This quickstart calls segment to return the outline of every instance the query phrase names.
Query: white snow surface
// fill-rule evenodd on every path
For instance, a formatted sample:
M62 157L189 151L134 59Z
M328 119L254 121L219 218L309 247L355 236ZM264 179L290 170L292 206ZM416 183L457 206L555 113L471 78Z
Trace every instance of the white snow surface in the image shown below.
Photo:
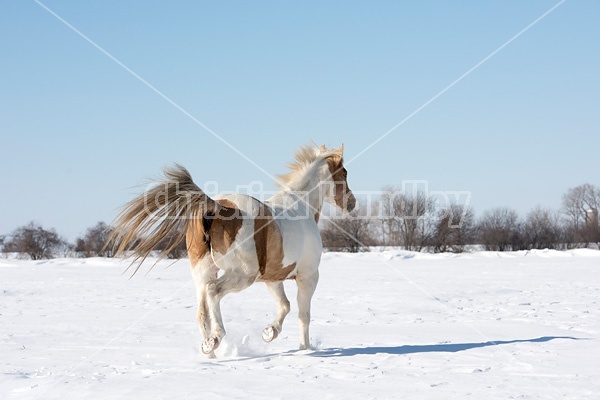
M195 319L195 292L187 260L160 262L150 272L151 259L134 278L123 272L127 263L111 259L58 259L47 261L0 260L0 399L246 399L250 398L293 399L600 399L600 251L589 250L498 253L484 252L433 255L392 250L359 254L325 253L320 267L321 277L313 302L311 336L315 351L297 351L299 343L295 282L286 281L286 289L293 306L280 337L268 345L261 340L261 331L275 316L275 304L262 283L224 299L221 306L228 334L217 352L218 360L208 360L199 351L200 338Z

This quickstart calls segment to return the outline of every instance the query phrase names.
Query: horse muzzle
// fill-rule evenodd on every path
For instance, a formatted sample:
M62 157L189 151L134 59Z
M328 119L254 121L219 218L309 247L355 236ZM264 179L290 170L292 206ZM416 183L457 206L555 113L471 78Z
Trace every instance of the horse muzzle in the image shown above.
M346 201L346 208L345 208L347 212L350 212L355 208L356 204L356 200L355 196L351 193L350 193Z

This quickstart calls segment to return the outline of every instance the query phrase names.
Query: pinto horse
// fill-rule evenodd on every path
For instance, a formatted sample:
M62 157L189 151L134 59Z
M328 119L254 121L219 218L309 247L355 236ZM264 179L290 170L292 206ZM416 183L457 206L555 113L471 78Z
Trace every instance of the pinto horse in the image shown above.
M309 145L298 149L288 174L280 176L280 191L265 202L244 194L231 194L209 197L194 183L189 172L180 165L165 169L165 178L143 194L126 204L115 220L110 238L118 255L134 256L132 264L138 263L136 270L158 243L168 243L160 254L162 258L185 239L197 293L198 308L197 317L202 337L202 352L214 358L214 351L223 340L225 333L219 302L227 294L241 291L255 282L265 282L277 303L276 319L262 331L263 341L270 342L280 334L284 320L290 310L290 303L285 294L283 280L295 278L298 288L297 298L299 311L301 349L309 349L310 304L319 278L318 268L322 251L322 243L317 225L324 200L350 212L355 207L355 198L348 186L346 170L343 165L343 145L338 149L328 149L322 146Z

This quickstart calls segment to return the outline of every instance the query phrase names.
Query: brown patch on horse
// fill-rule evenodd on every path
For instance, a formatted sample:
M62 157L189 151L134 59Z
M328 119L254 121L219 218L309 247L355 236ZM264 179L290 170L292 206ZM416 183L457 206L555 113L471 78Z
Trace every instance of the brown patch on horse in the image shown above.
M196 266L199 261L205 257L209 250L209 244L205 232L203 224L199 221L193 221L188 227L186 235L186 242L188 254L192 268Z
M219 199L215 201L220 205L225 208L233 209L237 209L237 208L236 204L231 201L227 199Z
M218 203L215 212L208 212L202 219L191 221L186 234L186 241L189 259L193 268L201 259L205 257L212 247L216 246L216 251L225 253L237 236L237 232L241 228L242 218L235 218L237 208L234 203L225 199L215 201ZM241 217L241 213L236 215Z
M264 274L260 276L257 280L261 282L277 282L282 281L287 279L289 274L297 267L295 262L288 266L280 269L277 271L271 271L267 270ZM294 276L289 279L295 278Z
M214 215L207 218L210 222L209 235L210 247L215 251L221 254L225 254L231 246L243 224L243 217L242 213L233 202L226 199L216 200L219 205L216 209Z
M263 281L281 281L286 279L296 266L295 262L283 268L283 239L279 228L269 208L264 203L260 203L259 214L255 217L254 228L254 236L256 252L259 266L259 271L260 275L258 280Z
M351 193L346 180L347 178L347 172L343 165L343 160L341 155L333 155L327 158L328 165L335 187L335 202L339 207L343 208L344 198L347 194L351 194Z

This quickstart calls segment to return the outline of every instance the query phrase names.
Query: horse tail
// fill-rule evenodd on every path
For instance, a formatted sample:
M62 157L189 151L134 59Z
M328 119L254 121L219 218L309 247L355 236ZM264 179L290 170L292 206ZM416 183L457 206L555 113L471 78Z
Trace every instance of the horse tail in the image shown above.
M208 196L194 183L188 170L176 163L174 167L164 168L164 179L157 182L156 185L125 205L115 219L112 229L105 246L112 246L116 256L124 255L133 257L130 267L134 264L138 264L133 274L137 272L141 264L159 243L164 244L159 251L159 260L166 257L173 249L185 240L187 231L202 233L202 240L206 240L206 235L204 221L206 214L215 214L216 202Z

